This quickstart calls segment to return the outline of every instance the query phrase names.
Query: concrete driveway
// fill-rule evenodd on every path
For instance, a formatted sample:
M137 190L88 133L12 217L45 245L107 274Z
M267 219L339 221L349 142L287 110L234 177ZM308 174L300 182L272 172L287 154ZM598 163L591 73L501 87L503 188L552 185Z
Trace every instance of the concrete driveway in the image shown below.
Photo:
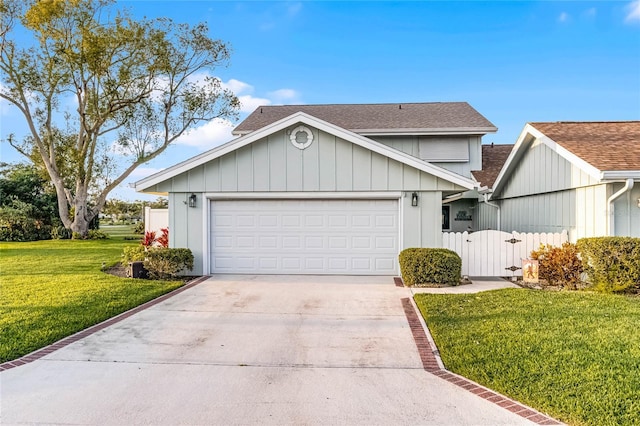
M410 296L407 289L395 287L390 277L216 276L169 299L31 363L1 372L1 423L94 424L381 424L511 425L532 423L517 415L425 371L399 299Z

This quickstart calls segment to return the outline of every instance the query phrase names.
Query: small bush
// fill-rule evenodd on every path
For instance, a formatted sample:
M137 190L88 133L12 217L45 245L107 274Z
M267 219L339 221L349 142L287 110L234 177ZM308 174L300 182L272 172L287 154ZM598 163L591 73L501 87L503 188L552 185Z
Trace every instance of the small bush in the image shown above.
M87 235L87 239L96 240L103 239L107 239L110 237L105 232L95 229L90 229Z
M143 235L145 232L145 226L144 222L138 222L135 226L133 230L133 233Z
M147 231L144 235L143 239L141 243L144 247L151 247L156 241L157 240L155 231Z
M154 279L164 279L173 277L185 270L193 270L194 257L190 249L182 248L150 248L146 253L146 257L144 262L144 266L149 272L150 277Z
M597 237L593 238L585 238L578 240L577 245L583 260L589 281L595 290L607 293L616 292L623 292L631 289L640 290L640 238L624 237Z
M58 240L71 239L72 235L72 234L71 230L61 225L56 226L52 227L51 232L51 238L54 239Z
M139 261L144 261L146 256L146 252L145 247L141 245L131 246L123 248L122 260L121 262L123 266L127 267L130 262Z
M581 277L583 270L583 265L578 253L578 249L576 245L565 241L561 247L557 247L549 245L540 245L540 248L531 252L531 258L538 261L539 278L543 279L550 285L556 285L566 289L576 289L581 282Z
M436 248L410 248L402 251L399 256L399 260L402 278L406 285L410 286L429 283L438 284L459 285L461 276L461 258L454 252L448 249Z
M156 243L157 243L159 247L168 248L169 244L169 232L168 228L161 228L161 236L156 238Z

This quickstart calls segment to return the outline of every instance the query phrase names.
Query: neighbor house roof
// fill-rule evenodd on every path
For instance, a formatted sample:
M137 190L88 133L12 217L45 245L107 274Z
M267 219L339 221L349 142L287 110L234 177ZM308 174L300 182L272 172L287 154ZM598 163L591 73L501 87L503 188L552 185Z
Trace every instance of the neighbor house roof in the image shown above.
M287 128L297 124L305 124L334 135L347 141L437 177L466 189L473 189L475 185L473 180L460 175L385 145L302 112L298 112L293 114L268 125L252 133L238 138L152 175L134 183L135 191L142 192L157 184L250 144L268 136L273 133Z
M627 179L640 179L640 121L611 121L609 122L539 122L526 124L493 185L494 194L499 194L518 162L522 159L531 143L537 140L549 147L559 155L599 181L607 181Z
M505 162L512 150L515 144L500 144L498 145L493 143L489 145L482 145L482 170L472 171L473 177L479 182L481 186L491 188Z
M619 121L617 122L548 122L530 123L533 127L555 142L601 171L628 170L640 170L640 121Z
M484 134L497 131L496 127L466 102L437 102L431 103L357 104L295 105L271 106L260 106L233 130L233 135L245 135L298 112L305 113L340 127L362 135L407 134Z

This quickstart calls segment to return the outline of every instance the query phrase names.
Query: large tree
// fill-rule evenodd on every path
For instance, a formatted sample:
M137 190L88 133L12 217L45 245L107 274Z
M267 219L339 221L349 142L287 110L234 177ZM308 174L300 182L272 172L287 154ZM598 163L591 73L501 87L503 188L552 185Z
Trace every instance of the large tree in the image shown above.
M213 71L229 62L229 50L226 44L210 37L205 23L194 26L173 23L170 19L135 19L125 10L116 10L112 0L0 0L0 67L1 75L0 96L20 111L29 130L28 136L20 141L10 134L6 140L21 153L45 168L57 193L59 215L65 226L82 235L87 233L89 223L104 205L107 195L137 167L156 157L178 138L197 124L219 118L236 118L239 105L237 97L223 87ZM124 156L125 160L114 166L113 158Z

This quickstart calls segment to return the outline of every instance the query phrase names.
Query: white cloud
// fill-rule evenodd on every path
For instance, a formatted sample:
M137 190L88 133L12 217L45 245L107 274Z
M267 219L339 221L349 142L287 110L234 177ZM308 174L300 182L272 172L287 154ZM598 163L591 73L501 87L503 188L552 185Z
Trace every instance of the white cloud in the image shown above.
M563 12L559 15L558 20L560 22L566 22L568 21L570 17L568 13L564 12Z
M254 97L250 95L244 95L242 96L238 96L241 104L240 111L242 113L250 113L254 111L257 107L265 105L269 105L272 103L269 99L263 98Z
M130 180L136 179L134 180L136 180L145 178L150 176L164 169L149 167L139 167L135 169L134 169L127 179Z
M195 128L175 141L175 145L183 145L193 147L202 150L208 150L227 142L235 137L230 133L235 125L228 120L222 119L215 119L201 126Z
M231 90L234 94L238 95L244 93L253 93L254 87L246 83L235 79L231 79L226 82L222 82L222 86L223 88Z
M626 8L628 12L628 13L625 19L625 22L640 22L640 0L634 0L628 4Z
M583 15L588 18L594 18L597 14L597 9L594 7L593 7L586 10Z
M290 103L298 103L300 96L298 92L292 89L284 88L267 93L273 100L273 102L277 104Z

